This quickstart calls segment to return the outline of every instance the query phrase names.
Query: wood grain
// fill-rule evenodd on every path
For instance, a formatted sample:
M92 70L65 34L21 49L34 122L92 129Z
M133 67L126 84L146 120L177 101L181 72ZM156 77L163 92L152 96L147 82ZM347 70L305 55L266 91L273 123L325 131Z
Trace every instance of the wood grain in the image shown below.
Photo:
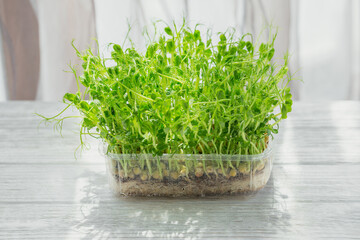
M98 150L98 142L90 140L91 149L85 152L78 160L74 160L74 151L79 141L76 131L78 125L74 122L64 123L63 137L59 136L52 127L42 125L38 128L39 118L32 113L38 112L48 115L54 114L63 106L59 103L11 102L0 104L0 189L0 239L74 239L145 238L149 237L171 239L314 239L356 239L360 235L360 102L306 103L296 102L290 117L281 126L280 133L275 140L277 144L275 161L272 175L266 187L255 195L202 198L197 199L125 198L116 198L109 190L105 173L104 161Z

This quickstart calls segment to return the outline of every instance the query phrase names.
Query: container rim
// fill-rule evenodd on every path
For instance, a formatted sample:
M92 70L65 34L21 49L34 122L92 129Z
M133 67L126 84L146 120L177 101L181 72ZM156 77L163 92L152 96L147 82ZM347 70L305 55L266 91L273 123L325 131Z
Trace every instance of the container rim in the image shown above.
M273 150L273 140L269 140L268 146L263 152L259 154L247 155L236 154L232 155L228 154L164 154L161 156L154 156L151 154L124 154L106 153L107 144L103 142L99 145L99 151L105 156L116 159L146 159L151 160L155 159L166 160L178 159L187 160L195 160L193 159L202 160L225 160L223 161L229 160L234 161L238 160L243 161L243 160L250 161L256 161L268 157L272 154Z

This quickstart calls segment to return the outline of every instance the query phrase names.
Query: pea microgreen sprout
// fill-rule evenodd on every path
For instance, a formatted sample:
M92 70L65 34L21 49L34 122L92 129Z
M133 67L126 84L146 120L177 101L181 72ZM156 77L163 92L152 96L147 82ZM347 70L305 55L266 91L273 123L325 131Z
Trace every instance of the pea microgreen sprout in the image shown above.
M78 57L83 61L82 68L83 73L80 77L73 68L77 82L85 87L84 91L79 90L76 94L68 93L64 94L64 101L68 106L74 106L79 110L82 121L80 135L87 134L102 139L108 146L107 152L115 154L145 154L146 158L140 158L139 163L133 166L124 159L119 162L127 177L130 170L133 175L146 179L150 178L161 179L166 175L170 178L176 179L194 174L201 178L211 174L236 177L238 171L249 172L247 163L217 160L211 161L194 161L187 159L183 161L163 161L159 158L164 154L252 155L262 153L267 147L269 138L278 132L278 124L291 110L292 98L288 84L292 77L288 73L288 56L284 55L284 62L281 66L273 62L275 34L270 36L269 41L256 46L250 34L238 37L234 31L219 33L215 38L209 34L203 35L198 27L190 28L184 24L179 27L175 25L166 27L161 31L156 30L157 36L150 39L143 54L133 46L125 48L117 44L112 44L111 59L104 58L99 54L94 54L91 49L81 52L73 45ZM107 61L112 61L114 66L108 66ZM55 119L62 119L57 115ZM84 100L87 95L89 100Z

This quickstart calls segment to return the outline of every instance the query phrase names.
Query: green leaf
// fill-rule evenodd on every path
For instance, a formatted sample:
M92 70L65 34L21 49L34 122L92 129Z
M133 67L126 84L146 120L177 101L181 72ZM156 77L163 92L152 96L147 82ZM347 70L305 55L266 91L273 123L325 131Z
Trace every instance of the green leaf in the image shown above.
M167 43L166 48L169 53L173 53L175 49L175 46L173 40L168 40Z
M272 132L276 134L278 134L278 129L274 128L272 128L271 131Z
M198 51L204 50L205 46L206 45L202 42L200 42L197 48Z
M267 51L267 45L263 43L262 42L259 48L260 53L263 53Z
M286 119L287 117L287 110L286 105L282 105L281 108L281 117L282 119Z
M175 66L179 66L181 63L181 57L178 55L176 55L174 59L174 62Z
M90 79L85 77L86 76L80 76L80 80L81 84L85 86L86 88L89 87L90 83Z
M195 41L198 40L200 40L200 31L199 30L195 30L194 33L194 37Z
M253 46L251 42L249 41L247 41L246 44L246 48L248 52L253 52Z
M167 34L171 36L173 36L172 29L171 31L170 27L165 27L165 29L164 29Z
M189 103L187 101L183 100L182 103L183 109L186 110L188 109L189 105Z
M147 49L146 56L147 57L152 58L154 55L154 51L155 53L154 48L154 46L153 45L149 45Z
M273 47L269 52L267 57L269 61L273 58L275 51Z
M193 34L189 33L191 32L185 31L184 35L185 34L184 40L187 42L191 42L194 38L193 39Z
M227 39L225 35L223 34L221 34L220 37L220 41L222 42L226 42Z
M83 122L84 127L89 128L87 129L91 129L97 125L90 120L91 119L85 118L84 117Z
M71 93L66 93L63 98L64 101L67 100L73 103L76 103L77 101L78 100L76 95Z
M86 111L86 112L90 110L90 106L87 102L83 101L81 101L80 104L80 108L85 111Z
M204 55L209 58L212 54L212 53L211 49L207 49L204 51Z
M115 45L114 43L113 48L115 52L120 54L120 55L124 54L122 49L120 45L116 44Z

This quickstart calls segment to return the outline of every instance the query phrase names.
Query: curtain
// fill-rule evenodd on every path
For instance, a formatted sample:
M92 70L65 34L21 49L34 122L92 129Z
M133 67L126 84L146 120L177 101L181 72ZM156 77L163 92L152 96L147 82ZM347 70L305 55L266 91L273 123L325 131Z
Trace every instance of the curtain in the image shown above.
M180 22L184 16L191 27L200 22L212 28L214 32L224 31L229 27L234 27L243 33L252 32L255 36L269 24L278 26L275 60L281 64L281 58L288 50L290 55L290 71L296 79L290 83L295 99L304 101L325 100L360 100L360 3L356 0L266 0L198 0L194 1L184 0L72 0L53 1L41 0L0 0L0 26L1 30L0 51L0 101L16 99L30 99L46 101L58 101L66 91L76 92L76 84L73 75L64 71L70 70L67 64L80 64L70 44L71 40L75 38L75 44L80 50L90 46L95 48L95 42L91 39L96 37L99 41L101 51L106 57L111 54L106 45L111 42L122 43L131 24L130 38L140 49L145 47L142 33L146 26L151 26L152 21L160 19L170 22L174 20ZM19 10L12 16L7 9L11 6ZM11 44L16 44L16 48L11 48Z
M95 47L95 40L96 36L95 25L95 9L92 1L86 0L63 0L59 1L37 0L34 4L36 8L39 21L41 54L40 55L41 59L40 82L38 86L36 99L46 101L55 101L61 99L65 92L76 92L77 86L75 78L73 74L69 73L70 69L69 64L80 67L81 61L77 58L74 50L70 44L73 39L76 47L81 50L90 46Z
M29 0L13 0L15 1L0 0L0 17L1 31L3 50L4 68L6 72L6 77L3 83L7 88L7 98L10 100L31 100L35 98L37 85L39 80L40 59L39 52L39 35L37 18Z
M300 99L311 100L345 100L356 99L355 95L350 95L351 83L359 82L359 78L356 79L351 76L353 62L352 57L360 56L353 50L360 42L353 42L353 37L360 29L352 29L351 26L355 23L356 19L351 10L354 6L354 2L350 0L341 1L333 0L318 0L314 1L308 0L299 1L298 29L299 45L299 56L302 75L304 82L301 86L300 91ZM358 88L353 90L359 94L360 89Z

